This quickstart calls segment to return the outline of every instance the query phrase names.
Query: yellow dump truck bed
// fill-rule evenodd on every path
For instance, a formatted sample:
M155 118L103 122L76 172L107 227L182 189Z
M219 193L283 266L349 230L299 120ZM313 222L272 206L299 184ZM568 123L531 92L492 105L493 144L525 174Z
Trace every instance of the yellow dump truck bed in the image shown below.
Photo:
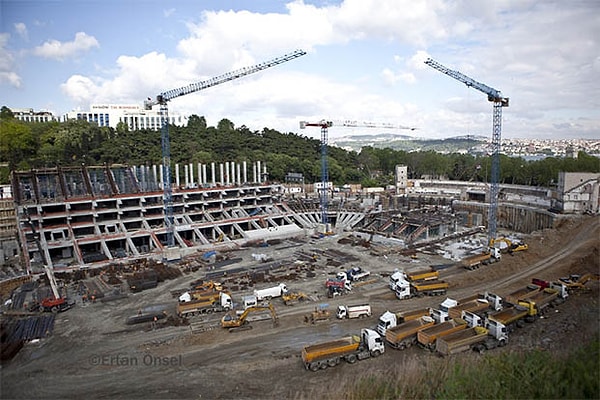
M475 299L464 303L460 303L456 306L449 309L448 313L450 318L462 318L462 311L468 311L474 313L487 309L489 306L489 302L485 300L481 299Z
M360 338L357 336L349 336L333 341L321 343L304 347L302 353L302 358L305 363L313 362L324 358L328 358L332 356L344 354L356 351L358 349L360 342Z
M438 339L436 342L436 351L444 355L452 354L464 351L469 349L471 345L484 341L488 333L488 329L477 326L472 328L462 330L448 335Z
M468 328L467 322L465 320L458 318L420 330L417 334L417 339L419 343L425 346L431 346L435 341L441 337L446 336L455 332Z
M423 317L408 321L394 327L387 329L385 334L386 340L392 347L396 347L403 341L408 338L412 336L416 336L417 332L428 327L432 326L436 323L432 318L428 317Z

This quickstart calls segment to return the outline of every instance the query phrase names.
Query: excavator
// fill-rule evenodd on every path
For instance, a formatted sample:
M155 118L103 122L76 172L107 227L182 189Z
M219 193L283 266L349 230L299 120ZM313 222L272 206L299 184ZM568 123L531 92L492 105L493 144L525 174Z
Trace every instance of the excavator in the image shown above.
M282 295L282 299L285 305L290 305L307 300L309 300L309 298L305 293L301 292L289 292Z
M506 252L512 255L515 252L528 250L528 246L526 243L518 242L513 242L509 239L505 237L499 237L501 238L491 239L490 242L489 247L496 247L495 244L504 242L505 246L499 246L500 252Z
M585 285L588 281L593 280L600 281L600 275L593 273L587 273L580 276L576 275L572 275L567 278L560 278L560 281L566 285L569 290L580 290L585 288Z
M252 329L252 326L248 325L247 317L250 313L264 311L269 310L275 327L278 323L278 317L275 310L274 306L270 303L264 305L262 304L257 305L246 308L241 315L237 316L233 313L227 313L221 320L221 326L229 330L229 332L234 332Z

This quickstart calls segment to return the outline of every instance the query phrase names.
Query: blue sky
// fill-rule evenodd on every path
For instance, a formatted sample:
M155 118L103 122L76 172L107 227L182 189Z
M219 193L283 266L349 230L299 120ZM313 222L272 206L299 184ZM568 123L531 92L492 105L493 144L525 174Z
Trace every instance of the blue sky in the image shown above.
M0 0L0 105L48 110L58 114L100 103L142 104L147 97L302 49L309 54L253 75L175 99L168 104L171 113L204 115L211 126L224 118L258 131L265 127L319 138L318 128L299 130L298 121L351 120L417 127L418 131L391 130L395 133L440 138L471 134L492 136L492 107L485 95L423 64L428 57L496 89L510 99L510 107L503 109L503 138L600 138L600 4L597 0L547 1L413 0L280 1L268 0L236 1L74 0ZM377 129L333 127L329 131L330 137L381 132Z

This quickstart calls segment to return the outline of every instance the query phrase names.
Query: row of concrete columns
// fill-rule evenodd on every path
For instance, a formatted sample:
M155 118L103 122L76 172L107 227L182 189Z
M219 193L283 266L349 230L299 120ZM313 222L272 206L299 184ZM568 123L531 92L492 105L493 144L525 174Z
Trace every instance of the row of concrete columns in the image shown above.
M267 167L260 161L252 162L252 181L248 180L247 162L243 161L242 163L228 162L218 164L214 163L207 164L199 163L195 166L191 163L183 165L183 178L180 173L180 165L175 163L175 171L174 175L176 188L183 186L187 188L208 186L213 187L218 185L225 186L230 186L241 185L246 183L255 184L260 184L266 182L267 178ZM152 165L154 166L134 166L133 169L143 191L150 190L162 189L163 173L162 166Z

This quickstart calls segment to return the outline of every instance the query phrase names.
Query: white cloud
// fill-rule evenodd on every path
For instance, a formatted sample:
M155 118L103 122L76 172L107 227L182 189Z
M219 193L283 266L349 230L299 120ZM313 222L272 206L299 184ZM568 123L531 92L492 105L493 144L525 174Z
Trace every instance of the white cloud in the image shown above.
M71 57L74 57L95 47L99 47L98 41L92 36L90 36L83 32L78 32L75 36L74 40L69 42L62 42L55 40L51 40L33 49L33 54L40 57L61 60Z
M28 40L28 31L25 23L19 22L20 23L15 23L14 26L15 30L19 36L23 38L24 40Z
M5 83L9 85L17 88L21 87L22 80L20 76L14 71L14 57L12 53L7 49L7 44L10 37L9 33L0 33L0 85Z
M318 6L298 0L287 4L284 13L257 13L249 11L205 11L198 19L188 23L188 36L177 42L178 58L155 52L138 56L119 56L113 74L100 77L74 76L62 85L63 92L77 102L138 102L147 97L278 56L296 48L304 48L315 59L332 49L345 57L344 62L369 63L373 76L361 76L353 81L345 79L346 65L327 65L323 70L306 60L312 72L298 72L295 63L302 66L302 59L236 81L173 101L170 108L178 112L204 115L215 125L221 117L258 129L266 126L297 132L297 120L319 118L370 120L419 126L421 132L434 135L474 133L488 134L491 130L491 105L483 95L431 69L423 63L430 55L445 65L500 90L511 99L510 107L504 110L505 132L510 136L538 131L548 135L557 130L578 129L588 132L598 131L598 118L579 121L579 111L600 109L600 82L597 78L600 67L600 25L589 14L595 7L585 2L565 6L563 2L526 0L494 2L427 0L417 2L406 0L347 0L335 5ZM38 55L61 59L99 45L94 38L82 33L69 43L49 42L38 48ZM389 64L381 59L367 61L368 54L352 53L354 42L398 44L397 54L388 56ZM377 93L373 83L386 88L403 84L403 100ZM567 117L553 112L559 109L576 111ZM164 16L169 18L171 10L165 10Z

